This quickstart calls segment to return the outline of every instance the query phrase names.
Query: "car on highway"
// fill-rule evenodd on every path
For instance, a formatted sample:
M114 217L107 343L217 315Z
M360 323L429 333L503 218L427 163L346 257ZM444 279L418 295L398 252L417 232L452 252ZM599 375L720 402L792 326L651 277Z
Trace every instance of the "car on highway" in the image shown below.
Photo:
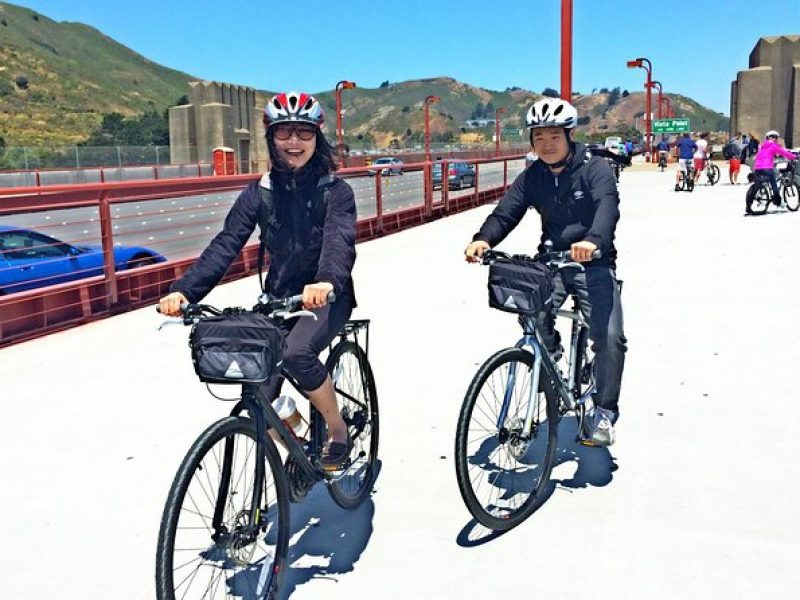
M103 251L101 245L73 245L27 228L5 225L0 225L0 295L8 294L71 281L103 274ZM114 248L114 259L116 270L124 270L166 261L165 257L150 248L136 246L119 246Z
M372 166L368 172L369 175L374 176L379 170L382 175L403 175L403 163L399 158L393 157L382 157L373 161Z
M448 189L461 189L464 187L475 185L475 170L473 166L465 161L461 160L448 161ZM432 167L432 182L433 188L441 187L442 183L442 163L435 163Z

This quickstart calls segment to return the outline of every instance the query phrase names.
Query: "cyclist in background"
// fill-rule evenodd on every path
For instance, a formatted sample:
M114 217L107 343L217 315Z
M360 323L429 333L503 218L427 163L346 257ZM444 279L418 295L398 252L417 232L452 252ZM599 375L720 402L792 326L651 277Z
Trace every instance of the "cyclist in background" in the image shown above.
M781 134L774 130L770 130L765 135L765 139L757 152L753 166L753 172L757 183L764 181L768 181L771 186L773 194L773 203L777 205L781 205L781 200L776 179L774 168L774 162L775 156L779 155L793 161L797 156L778 143Z
M595 408L589 420L588 443L609 446L615 441L614 425L619 415L618 403L627 344L623 331L623 312L615 272L616 250L614 244L615 230L619 215L619 197L611 169L603 158L590 155L584 145L573 141L579 114L570 103L560 99L545 98L532 105L526 115L531 144L540 159L519 175L465 250L466 261L477 262L486 250L501 242L519 223L529 208L534 208L541 216L542 231L539 252L545 251L545 241L552 241L554 250L570 250L572 259L585 264L585 272L569 269L557 273L553 298L554 309L564 303L569 292L575 292L589 321L595 355L596 391L593 397ZM558 353L559 341L552 314L544 327L550 331L545 343L551 353ZM603 251L599 259L591 259L595 249Z
M698 147L696 143L691 138L689 133L685 132L681 138L676 143L676 147L678 151L678 169L676 172L675 192L680 191L680 174L683 173L684 177L688 177L688 167L693 159L694 154Z
M268 101L264 115L267 145L272 164L271 169L258 181L252 183L239 195L227 216L222 230L181 278L171 286L171 293L160 301L161 313L172 316L181 316L181 303L198 303L220 281L258 225L271 260L265 286L271 298L284 298L302 293L304 307L314 311L318 318L283 321L281 325L286 335L283 366L296 380L325 420L329 437L319 462L324 470L338 470L350 454L350 442L346 426L339 411L331 380L318 356L336 336L356 305L351 274L355 259L356 211L353 190L346 182L333 176L336 166L336 152L320 131L324 121L324 109L314 97L306 93L290 92L277 94ZM282 379L275 377L262 384L261 393L267 399L276 398ZM327 299L330 292L336 293L336 302L328 304Z
M665 165L667 162L668 155L669 149L669 144L663 135L657 146L659 161L660 164L662 160Z

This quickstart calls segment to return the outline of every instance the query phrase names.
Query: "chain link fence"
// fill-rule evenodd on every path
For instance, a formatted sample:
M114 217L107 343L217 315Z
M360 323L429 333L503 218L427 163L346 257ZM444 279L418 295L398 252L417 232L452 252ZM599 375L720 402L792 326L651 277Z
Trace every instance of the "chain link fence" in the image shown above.
M170 163L170 146L123 146L101 147L77 146L45 147L12 147L0 147L0 170L25 170L63 168L83 168L113 166L158 165Z

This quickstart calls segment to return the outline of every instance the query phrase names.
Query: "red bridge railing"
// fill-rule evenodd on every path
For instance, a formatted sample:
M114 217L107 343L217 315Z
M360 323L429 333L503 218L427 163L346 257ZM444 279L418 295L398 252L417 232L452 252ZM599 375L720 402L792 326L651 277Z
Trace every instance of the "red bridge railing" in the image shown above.
M220 228L225 215L240 191L260 176L241 175L93 184L0 189L0 243L9 225L52 237L30 243L24 248L34 256L49 245L69 253L69 247L102 253L102 266L77 275L90 275L76 280L47 286L52 281L59 281L59 274L47 274L48 257L30 263L43 268L35 289L16 291L8 286L19 266L11 259L21 248L0 246L0 347L150 304L166 293L171 283L182 275ZM403 165L404 176L391 176L378 172L372 177L363 177L368 170L362 167L341 169L337 175L348 179L355 190L359 213L357 238L360 243L487 203L500 197L512 178L522 170L522 157L512 156L495 159L471 160L476 172L474 187L464 190L449 190L448 184L433 190L432 163L424 162ZM246 276L256 272L258 247L255 235L228 271L225 281ZM138 245L157 252L159 261L142 267L117 262L114 250ZM446 178L448 161L440 161Z

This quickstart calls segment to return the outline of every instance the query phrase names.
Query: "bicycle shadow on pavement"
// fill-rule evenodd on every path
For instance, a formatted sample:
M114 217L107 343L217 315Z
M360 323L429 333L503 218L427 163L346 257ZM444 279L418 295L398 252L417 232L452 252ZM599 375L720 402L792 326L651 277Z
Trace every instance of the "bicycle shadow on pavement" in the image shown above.
M546 504L557 489L577 489L591 486L600 487L607 485L612 481L614 472L619 468L607 447L588 447L577 442L577 420L570 418L565 418L560 420L553 466L548 484L543 492L541 501L531 517ZM490 530L472 518L459 533L455 542L461 547L474 547L490 542L506 532ZM487 461L480 449L472 460ZM561 473L569 473L569 463L575 463L571 476L560 477Z
M590 486L601 487L608 485L613 479L613 474L618 468L616 461L607 447L591 447L580 444L576 441L577 435L577 420L572 418L563 418L559 424L558 437L553 469L551 476L551 483L562 488L574 489L585 488ZM568 463L575 463L575 470L570 477L558 478L559 472L568 471Z
M351 572L372 536L375 507L371 496L354 510L341 509L331 498L324 484L318 483L302 502L290 505L290 543L278 598L282 600L289 598L296 588L314 579L321 578L336 580L338 575ZM380 473L380 462L378 460L376 478Z

